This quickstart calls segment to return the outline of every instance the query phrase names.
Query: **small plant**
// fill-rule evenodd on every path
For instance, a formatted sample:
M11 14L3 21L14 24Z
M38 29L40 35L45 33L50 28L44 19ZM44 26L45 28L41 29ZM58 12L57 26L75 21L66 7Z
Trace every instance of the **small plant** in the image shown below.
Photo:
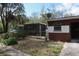
M6 45L12 45L17 44L17 42L15 38L10 38L3 40L3 43Z
M64 47L60 46L55 46L54 48L53 46L53 51L52 51L56 56L60 54L58 53L60 53L62 48Z

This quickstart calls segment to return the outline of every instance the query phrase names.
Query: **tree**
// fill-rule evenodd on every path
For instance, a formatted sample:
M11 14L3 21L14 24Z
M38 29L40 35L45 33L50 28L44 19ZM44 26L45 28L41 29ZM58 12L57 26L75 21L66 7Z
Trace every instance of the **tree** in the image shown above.
M62 5L58 7L58 6L53 4L52 7L53 8L47 8L45 11L45 8L44 4L41 10L41 18L39 19L42 19L42 22L45 23L47 22L47 20L58 18L68 17L71 16L75 16L75 15L71 13L71 11L73 7L74 4L72 4L66 8L64 5ZM60 8L62 9L59 9Z
M42 23L47 23L48 18L46 14L48 13L46 12L44 4L43 4L40 14L41 15L40 19Z
M42 19L41 23L42 22L47 24L47 20L51 19L52 17L52 19L60 17L61 12L60 14L59 11L57 11L55 6L54 5L52 9L48 8L46 9L48 10L45 10L45 6L43 4L43 7L42 7L40 15L41 15L40 19Z
M56 5L52 5L52 10L51 8L47 8L49 14L50 12L52 14L51 18L53 19L54 18L60 18L65 17L72 16L74 15L70 12L72 9L74 4L71 4L70 6L66 8L64 5L63 5L59 7ZM60 8L62 9L59 9Z
M22 14L23 15L17 15L16 17L18 20L18 24L25 24L27 20L28 22L29 20L28 16L27 18L26 15Z
M23 4L19 3L0 3L0 15L3 26L4 32L8 32L8 26L11 21L17 21L19 20L15 17L18 15L20 15L24 13L24 8Z
M64 5L63 8L64 6L63 10L60 11L63 11L63 16L65 17L74 16L76 15L71 13L73 12L71 12L73 8L74 4L75 3L71 3L70 6L67 7L67 9Z
M28 19L30 19L29 22L30 23L40 23L40 18L38 12L33 12L30 18Z

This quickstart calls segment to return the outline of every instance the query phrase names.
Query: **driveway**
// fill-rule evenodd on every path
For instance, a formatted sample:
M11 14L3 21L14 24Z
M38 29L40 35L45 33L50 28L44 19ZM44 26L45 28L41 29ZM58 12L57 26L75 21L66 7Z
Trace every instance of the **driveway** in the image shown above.
M60 56L79 56L79 43L65 43L63 48L60 54Z

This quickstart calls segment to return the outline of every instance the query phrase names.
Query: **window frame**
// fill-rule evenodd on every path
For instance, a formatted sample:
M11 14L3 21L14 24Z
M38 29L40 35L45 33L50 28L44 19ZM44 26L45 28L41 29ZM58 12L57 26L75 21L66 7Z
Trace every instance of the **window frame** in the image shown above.
M54 25L54 31L61 31L61 25Z

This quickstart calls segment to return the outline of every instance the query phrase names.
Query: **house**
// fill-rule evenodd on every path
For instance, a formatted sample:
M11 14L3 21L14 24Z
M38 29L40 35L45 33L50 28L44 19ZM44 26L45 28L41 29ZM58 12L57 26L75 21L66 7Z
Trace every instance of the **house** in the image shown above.
M49 20L47 21L48 25L47 24L48 36L49 40L60 41L68 42L74 40L79 40L79 16L75 16L71 17L66 17L57 19Z
M47 25L43 23L33 23L29 24L24 24L24 30L29 34L27 35L32 35L35 36L33 35L40 36L45 36L46 32L46 29Z

